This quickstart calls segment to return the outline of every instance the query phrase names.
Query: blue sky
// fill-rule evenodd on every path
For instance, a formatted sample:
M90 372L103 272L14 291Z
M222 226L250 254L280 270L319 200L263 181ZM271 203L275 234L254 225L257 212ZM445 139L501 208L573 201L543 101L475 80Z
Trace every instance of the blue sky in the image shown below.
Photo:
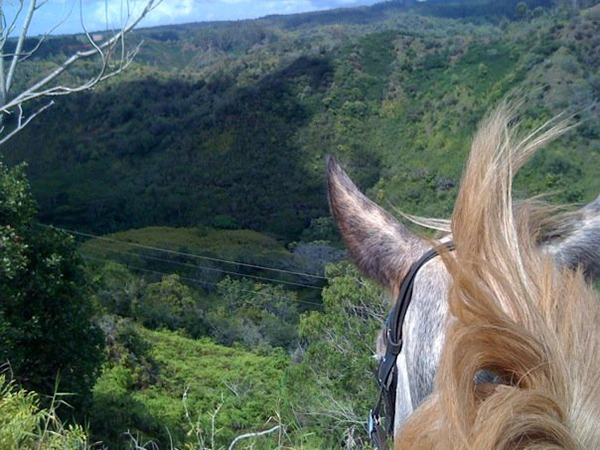
M374 4L382 0L163 0L159 7L155 10L142 22L140 26L150 26L191 22L256 18L271 14L286 14ZM121 12L127 10L127 5L135 13L143 3L139 0L107 0L49 0L37 12L32 23L30 35L41 34L61 23L56 29L54 33L76 33L82 31L79 9L80 1L83 6L84 24L90 30L99 30L118 25L121 21ZM19 0L6 0L5 5L7 16L14 12Z

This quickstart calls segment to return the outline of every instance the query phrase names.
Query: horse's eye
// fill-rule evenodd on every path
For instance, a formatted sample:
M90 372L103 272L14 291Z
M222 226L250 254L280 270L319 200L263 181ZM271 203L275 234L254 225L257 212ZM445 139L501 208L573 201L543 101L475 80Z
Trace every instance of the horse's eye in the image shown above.
M483 384L503 384L501 377L495 373L488 370L481 370L476 373L474 380L474 384L478 385Z

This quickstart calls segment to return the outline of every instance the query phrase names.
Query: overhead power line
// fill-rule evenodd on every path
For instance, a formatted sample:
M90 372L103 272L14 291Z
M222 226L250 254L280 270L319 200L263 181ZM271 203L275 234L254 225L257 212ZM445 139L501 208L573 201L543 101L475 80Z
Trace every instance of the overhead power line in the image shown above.
M279 296L272 294L266 293L240 288L239 291L245 292L257 295L266 296L277 299L308 304L316 306L323 306L321 303L311 302L303 300ZM139 267L127 264L122 264L126 267L130 269L153 274L166 276L174 274L172 273L158 271ZM217 287L219 284L194 278L184 277L176 274L180 279L198 284L209 285ZM82 255L83 259L102 262L114 262L113 260Z
M203 270L213 271L221 273L263 281L278 283L312 289L321 291L321 288L312 285L276 279L241 273L205 266L170 260L163 258L156 257L151 255L146 255L139 253L125 251L113 249L92 244L91 248L122 254L139 257L151 260L158 261L191 268Z
M258 269L290 274L307 277L326 280L327 278L319 275L294 271L259 265L252 264L236 261L228 260L183 252L152 246L96 235L89 233L77 231L51 225L43 224L38 225L48 228L53 228L75 235L87 237L109 242L119 243L149 250L184 256L192 258L200 259L223 263L236 265Z

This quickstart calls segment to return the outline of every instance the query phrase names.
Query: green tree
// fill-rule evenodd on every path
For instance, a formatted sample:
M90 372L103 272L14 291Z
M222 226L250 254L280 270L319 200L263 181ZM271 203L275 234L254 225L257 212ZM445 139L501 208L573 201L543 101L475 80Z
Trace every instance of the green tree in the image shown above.
M164 276L160 282L149 284L142 295L134 300L132 305L133 316L145 326L152 329L163 327L173 330L184 329L194 337L198 337L203 330L203 313L197 304L191 289L182 283L178 275L174 274Z
M480 78L484 78L487 76L488 72L488 68L486 64L482 63L481 62L478 66L478 75Z
M35 217L36 205L33 199L22 166L11 170L0 164L0 361L9 362L16 380L26 388L47 395L53 394L58 376L60 391L76 394L68 400L75 408L85 406L102 360L103 335L92 321L94 310L90 297L84 288L85 281L73 240L70 236L57 230L40 226Z
M516 4L516 11L517 17L520 19L526 19L529 13L529 8L527 4L523 1L520 2Z
M132 303L143 294L147 284L143 278L132 274L124 265L111 261L111 262L96 264L90 264L86 266L88 275L93 281L93 286L98 303L102 307L104 312L122 317L132 317Z
M353 266L346 262L328 266L327 275L329 286L323 290L324 311L320 312L315 311L303 316L300 323L300 335L305 349L299 364L289 369L287 389L294 409L300 413L298 426L312 430L324 440L321 446L331 448L344 441L369 442L364 430L364 423L369 409L376 398L377 388L375 379L368 376L374 371L376 363L374 356L376 338L382 327L386 309L381 290L378 286L360 276Z
M207 316L211 336L220 343L227 345L239 343L250 349L255 349L262 346L280 347L289 348L297 342L297 325L299 317L296 304L297 294L281 287L262 283L256 283L248 279L236 280L226 276L218 285L217 292L220 298L220 306L210 311Z

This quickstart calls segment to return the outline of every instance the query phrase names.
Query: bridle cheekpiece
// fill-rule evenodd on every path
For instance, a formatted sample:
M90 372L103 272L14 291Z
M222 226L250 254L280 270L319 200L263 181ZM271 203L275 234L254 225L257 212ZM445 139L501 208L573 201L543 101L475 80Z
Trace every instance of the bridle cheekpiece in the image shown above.
M397 300L386 321L384 334L386 342L386 349L384 357L380 361L376 373L379 390L378 399L374 408L370 411L368 421L368 433L374 447L378 450L388 450L387 437L393 433L394 424L397 381L397 359L403 347L402 329L406 315L412 299L414 281L419 270L429 261L440 254L437 248L433 248L423 255L418 261L413 264L402 282ZM449 251L454 250L454 245L452 241L442 244ZM381 411L385 406L386 428L382 426L382 416Z

